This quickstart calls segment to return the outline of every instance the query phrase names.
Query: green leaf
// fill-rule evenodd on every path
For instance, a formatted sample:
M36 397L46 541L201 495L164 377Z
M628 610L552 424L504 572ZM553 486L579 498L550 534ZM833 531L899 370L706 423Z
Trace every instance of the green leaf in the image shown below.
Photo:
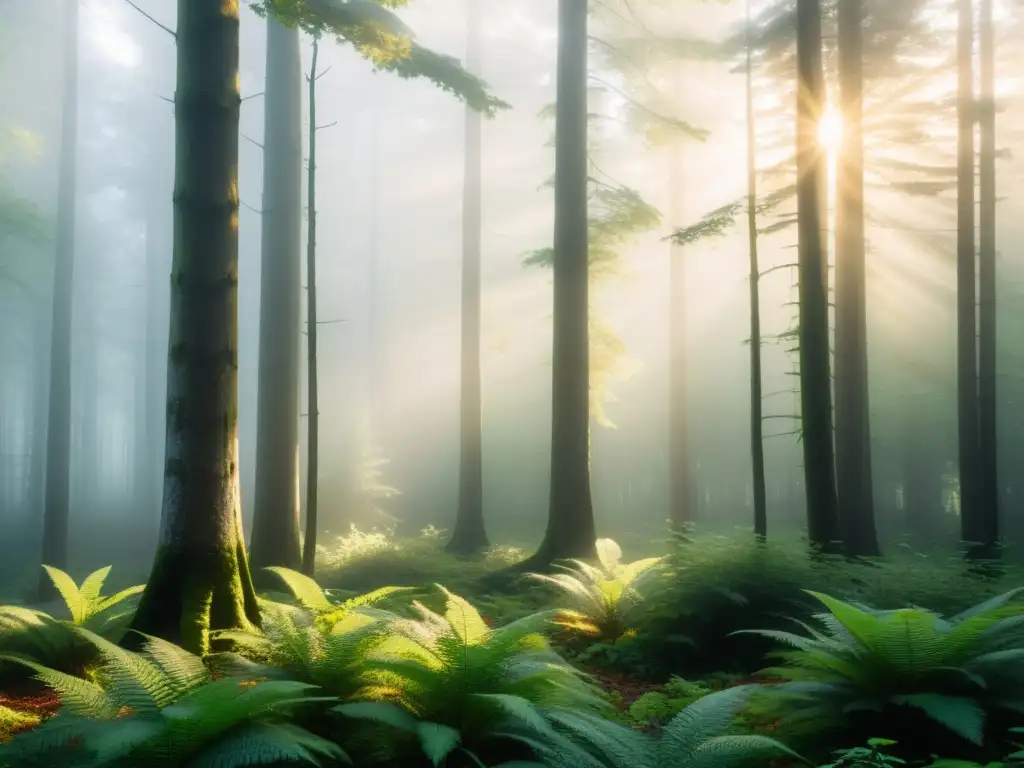
M416 731L423 751L436 768L461 742L461 734L457 729L437 723L418 723Z

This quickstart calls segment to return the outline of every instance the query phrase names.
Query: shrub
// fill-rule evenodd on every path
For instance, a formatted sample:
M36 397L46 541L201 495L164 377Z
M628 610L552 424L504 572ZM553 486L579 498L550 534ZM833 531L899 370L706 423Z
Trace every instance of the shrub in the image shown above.
M1024 605L1010 602L1020 589L990 599L945 621L933 612L918 608L877 611L811 592L830 611L814 617L818 626L804 625L807 636L774 630L752 632L789 645L794 649L779 653L785 664L764 672L792 682L770 688L777 713L790 723L805 724L818 735L841 734L847 743L863 740L863 734L881 730L898 738L913 735L906 743L929 743L931 750L946 754L964 753L964 743L981 747L987 714L1021 707L1020 690L1024 675ZM945 741L944 733L953 733L961 740Z

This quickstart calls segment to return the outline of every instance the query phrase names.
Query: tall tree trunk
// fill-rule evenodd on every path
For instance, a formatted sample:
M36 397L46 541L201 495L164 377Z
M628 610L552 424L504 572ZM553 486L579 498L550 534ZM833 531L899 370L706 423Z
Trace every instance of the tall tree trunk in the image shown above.
M144 360L146 384L145 427L146 440L142 458L144 462L143 493L140 514L144 516L148 533L145 543L146 547L154 547L159 537L159 529L164 453L163 437L165 433L167 366L170 261L168 257L171 244L170 224L173 217L170 200L164 195L153 195L149 208L146 235L146 347Z
M546 533L538 552L521 566L529 568L545 567L558 559L594 557L596 533L590 483L589 396L588 209L587 110L587 4L581 0L559 0L555 166L554 281L552 383L552 432L549 513Z
M746 108L747 130L747 166L748 188L747 211L749 263L750 317L750 420L752 475L752 488L755 535L763 541L767 536L767 507L763 434L762 368L759 284L760 275L758 252L757 209L757 154L753 80L753 53L749 30L752 23L751 2L747 0L746 9L747 38L746 43Z
M975 220L974 190L975 178L974 130L975 120L973 55L974 29L972 0L958 0L958 97L957 272L957 334L958 432L961 513L961 536L964 543L970 545L982 543L985 539L980 494L980 477L977 360Z
M875 523L871 468L870 415L869 411L866 306L863 120L863 76L862 45L864 18L864 0L844 0L838 4L838 44L840 101L844 124L843 139L837 163L836 187L835 334L835 425L836 477L839 507L846 550L851 555L876 556L879 550Z
M171 280L171 313L168 372L165 476L160 538L151 573L132 624L135 630L172 641L193 652L207 651L210 631L248 626L260 619L242 535L239 477L237 372L238 326L238 237L239 21L237 4L192 0L179 0L177 25L176 158L174 201L174 250Z
M309 576L314 576L318 518L318 450L319 428L317 347L316 260L316 88L319 38L313 37L311 68L308 78L308 136L309 152L307 186L308 209L307 220L307 345L308 358L307 369L308 400L307 411L307 465L305 538L302 555L302 572Z
M250 555L256 584L267 579L262 569L272 565L296 569L302 565L299 525L299 376L301 293L302 76L298 27L287 28L271 16L267 20L263 194L262 205L262 254L257 419L256 472Z
M68 564L71 428L71 362L75 245L78 100L78 0L66 0L64 18L64 73L61 126L61 150L59 175L50 353L50 375L47 432L46 482L42 548L42 563L65 570ZM45 572L39 577L38 596L42 602L56 597L56 591Z
M993 18L993 0L981 0L979 26L980 72L980 158L979 177L980 183L979 236L979 400L979 505L981 541L988 556L994 556L999 535L999 501L997 431L997 395L996 310L997 304L996 271L996 154L995 117L995 36Z
M483 500L482 418L480 337L481 333L482 169L482 115L467 106L465 112L464 182L463 191L463 257L462 261L460 447L459 492L456 525L446 551L459 554L473 554L489 546L485 528ZM466 70L479 76L481 36L480 0L467 0L467 41Z
M827 264L822 199L827 179L826 157L818 141L818 125L826 104L822 60L821 15L820 0L797 0L798 37L797 42L798 68L797 126L799 306L800 314L799 341L802 433L809 541L814 548L832 550L841 537L837 505L832 430Z
M670 246L669 263L670 305L669 352L669 522L673 531L680 532L695 521L697 492L689 454L686 340L686 254L683 245L672 242ZM678 139L670 146L669 169L669 197L670 215L673 222L683 221L685 213L683 209L683 163L682 140ZM678 71L676 93L681 92Z

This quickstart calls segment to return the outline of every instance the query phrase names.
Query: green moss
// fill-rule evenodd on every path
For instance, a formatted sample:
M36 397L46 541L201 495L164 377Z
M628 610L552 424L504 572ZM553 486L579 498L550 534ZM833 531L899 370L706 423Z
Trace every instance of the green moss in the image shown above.
M0 704L0 744L5 743L11 739L18 732L36 726L41 722L41 718L36 714L15 710Z
M210 631L246 628L259 624L259 611L243 544L239 540L231 546L199 551L163 546L156 553L152 572L132 625L137 632L163 638L197 654L206 654L210 649Z

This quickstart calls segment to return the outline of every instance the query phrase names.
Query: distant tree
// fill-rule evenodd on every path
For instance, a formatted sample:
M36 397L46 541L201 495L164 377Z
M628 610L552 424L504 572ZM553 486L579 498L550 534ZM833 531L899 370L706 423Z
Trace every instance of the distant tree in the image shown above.
M266 79L264 91L263 192L261 209L262 241L255 491L250 551L255 580L259 583L266 567L277 566L298 570L302 562L299 532L299 357L301 296L302 112L299 31L271 17L267 18Z
M979 356L978 394L979 431L979 512L983 517L980 542L989 558L998 552L1000 497L998 475L996 310L997 305L996 258L996 168L995 41L993 0L981 0L979 16L979 50L980 90L977 116L980 127L979 179L979 249L978 271L979 283L978 348Z
M72 308L75 252L75 215L78 126L78 68L79 0L64 0L64 63L61 127L61 150L58 189L50 358L45 497L42 550L42 563L62 570L68 567L68 538L70 493ZM56 593L52 582L44 572L38 582L38 597L42 602L54 598Z
M483 506L483 462L482 451L480 331L481 298L482 156L482 116L468 105L465 110L465 127L462 240L460 434L459 493L455 527L446 551L458 554L473 554L488 547ZM465 67L473 74L479 74L481 63L481 0L467 0L467 41Z
M307 182L307 398L307 487L306 528L302 554L302 572L311 577L315 575L315 563L318 526L319 452L319 424L317 304L316 261L317 229L316 191L317 133L316 84L319 77L317 71L320 34L314 34L312 38L312 52L310 72L307 76L308 92L308 148L309 152Z
M760 271L758 253L758 217L756 116L754 106L754 55L750 32L752 20L751 0L746 0L745 14L747 34L745 49L745 94L747 141L747 227L749 260L750 394L750 426L754 528L755 536L762 540L767 538L767 511L763 427L762 336L760 318Z
M279 343L292 317L298 318L298 214L301 204L298 184L279 185L270 198L297 225L293 228L264 212L264 275L261 320L261 361L259 412L267 431L258 433L257 502L253 524L253 556L255 564L295 567L299 558L298 531L297 453L290 447L298 441L298 359L289 342ZM260 0L249 7L278 27L279 42L268 37L267 138L264 145L269 167L284 163L282 171L294 175L296 134L301 112L298 94L298 29L317 39L333 33L340 42L353 45L377 67L405 78L424 78L466 102L468 108L489 115L509 106L489 93L483 82L453 58L419 46L411 30L385 6L403 5L368 0ZM318 482L307 483L305 552L315 554L316 538L315 518ZM311 452L317 435L315 405L310 404L307 428ZM278 257L283 243L294 244L294 259ZM306 469L310 476L319 470L315 454ZM272 70L270 56L281 57L282 68ZM309 325L309 346L315 346L316 328ZM295 359L294 375L280 366ZM267 271L284 280L267 281ZM287 105L275 106L278 98L286 99ZM273 318L286 318L273 325ZM277 268L290 270L286 276ZM316 287L309 285L310 296Z
M985 514L981 506L981 458L979 454L978 391L976 298L975 201L975 147L974 136L976 117L974 94L974 15L973 0L958 0L958 25L957 48L958 73L957 108L958 121L957 159L957 390L961 531L963 542L974 545L985 542L989 534L984 523Z
M844 544L848 553L863 556L879 555L879 547L875 527L872 483L866 311L863 101L863 35L865 8L863 0L843 0L837 7L839 104L843 122L843 136L837 159L835 190L836 219L835 292L835 415L836 487Z
M797 178L799 289L799 346L802 434L809 540L813 547L830 550L841 537L837 504L833 447L828 285L823 202L827 181L826 157L818 141L818 126L825 109L825 91L822 61L822 21L820 0L797 0Z

